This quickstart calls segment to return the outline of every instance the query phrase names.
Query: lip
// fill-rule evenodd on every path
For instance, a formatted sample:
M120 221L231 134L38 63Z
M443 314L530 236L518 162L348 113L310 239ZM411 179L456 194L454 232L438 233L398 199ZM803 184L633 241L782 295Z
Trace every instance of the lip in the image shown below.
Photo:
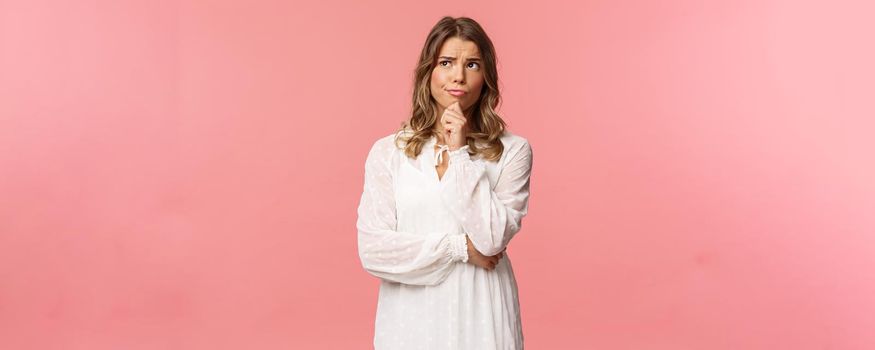
M454 89L447 90L449 94L450 94L454 96L462 96L466 94L468 92L461 90L455 89Z

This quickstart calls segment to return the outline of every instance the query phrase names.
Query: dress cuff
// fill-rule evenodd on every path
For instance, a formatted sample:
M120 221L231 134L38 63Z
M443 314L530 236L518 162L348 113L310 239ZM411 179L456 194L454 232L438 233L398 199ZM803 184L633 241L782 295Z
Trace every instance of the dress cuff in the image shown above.
M459 261L466 262L468 261L467 244L466 234L453 234L448 236L449 242L449 253L452 261Z
M448 151L450 158L450 164L456 163L460 163L467 160L470 160L470 156L468 152L470 145L465 145L454 151Z

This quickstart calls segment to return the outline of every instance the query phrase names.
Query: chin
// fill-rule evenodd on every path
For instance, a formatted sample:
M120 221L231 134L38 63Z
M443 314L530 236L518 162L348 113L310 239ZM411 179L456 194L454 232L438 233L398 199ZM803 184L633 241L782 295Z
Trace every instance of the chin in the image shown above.
M445 106L445 108L455 103L455 102L459 102L461 108L463 109L467 107L467 105L466 101L462 100L449 100Z

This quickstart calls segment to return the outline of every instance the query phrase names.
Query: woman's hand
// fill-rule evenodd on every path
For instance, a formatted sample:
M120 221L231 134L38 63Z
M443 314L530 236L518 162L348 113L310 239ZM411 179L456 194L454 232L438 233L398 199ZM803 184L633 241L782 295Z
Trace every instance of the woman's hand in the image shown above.
M440 122L444 132L443 139L451 150L456 150L467 144L466 138L467 134L466 119L463 113L459 102L458 101L446 107L440 119Z
M466 234L468 257L468 263L470 263L483 268L490 271L494 269L496 265L503 256L506 248L497 254L493 256L487 256L483 255L475 249L473 244L468 236Z

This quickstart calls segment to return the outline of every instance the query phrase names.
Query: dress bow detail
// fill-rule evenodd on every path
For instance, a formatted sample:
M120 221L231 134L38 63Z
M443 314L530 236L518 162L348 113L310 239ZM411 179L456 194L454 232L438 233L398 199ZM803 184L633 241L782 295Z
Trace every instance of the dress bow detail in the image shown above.
M436 151L435 160L435 166L440 165L442 162L442 155L445 150L448 154L449 152L449 146L447 145L439 145L439 149Z

